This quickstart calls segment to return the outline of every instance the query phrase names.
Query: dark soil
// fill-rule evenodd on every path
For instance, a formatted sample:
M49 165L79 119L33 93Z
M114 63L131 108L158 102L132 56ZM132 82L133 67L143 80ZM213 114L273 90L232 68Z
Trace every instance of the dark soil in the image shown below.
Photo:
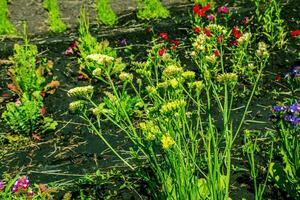
M146 55L146 51L153 35L145 31L149 26L153 29L155 34L164 31L169 32L171 38L175 39L179 38L189 44L187 31L190 27L189 16L191 5L188 0L167 0L163 1L167 6L172 7L172 18L167 20L145 21L139 21L136 17L136 3L132 0L125 1L119 0L112 1L113 8L121 17L117 26L113 28L108 28L97 24L92 1L75 1L69 0L59 1L63 19L70 27L66 33L60 34L53 34L48 32L47 13L42 7L41 0L35 1L13 0L9 6L11 20L20 31L22 19L28 22L28 30L32 44L37 44L42 57L46 57L54 61L53 76L59 80L61 85L55 94L46 97L45 102L47 114L59 122L59 127L55 132L42 136L42 141L33 141L23 145L11 144L0 145L1 149L7 148L0 155L0 174L7 172L11 174L28 174L35 183L43 182L47 183L57 181L61 183L71 182L65 185L67 191L77 190L74 194L78 194L78 190L71 187L75 181L87 174L94 174L96 170L105 171L112 168L124 168L123 164L107 150L107 148L99 138L90 134L85 124L75 115L68 112L68 104L73 100L65 94L69 89L80 85L87 85L89 82L78 79L76 59L64 56L63 53L70 43L77 38L77 24L80 6L84 3L91 17L92 33L100 41L105 39L109 40L111 45L119 50L119 56L128 56L119 41L125 37L133 48L132 53L141 58ZM258 121L268 121L270 105L280 99L272 99L270 95L267 99L266 96L276 87L279 91L284 89L281 83L274 80L277 74L284 75L296 61L294 52L298 47L291 43L288 51L280 51L272 56L272 61L266 72L264 94L256 97L251 107L252 112L250 117ZM237 173L233 175L232 193L232 199L253 199L249 178ZM299 3L295 0L291 0L285 7L283 11L285 19L289 21L288 30L299 28ZM6 93L11 94L0 103L0 115L3 111L7 102L15 99L14 95L7 89L6 84L10 82L5 73L10 64L0 64L0 96ZM124 154L130 145L122 135L108 127L106 138ZM13 44L21 41L19 37L3 38L0 44L0 59L6 59L12 55ZM140 199L133 191L122 192L117 199ZM271 127L270 122L259 124L249 124L248 126L263 130L267 127ZM246 6L248 1L237 2L228 5L252 10ZM0 134L9 134L7 129L1 121ZM284 199L281 194L274 195L279 199ZM237 111L237 118L241 114ZM242 14L247 12L241 9ZM125 193L130 195L124 197ZM242 15L237 16L242 19Z

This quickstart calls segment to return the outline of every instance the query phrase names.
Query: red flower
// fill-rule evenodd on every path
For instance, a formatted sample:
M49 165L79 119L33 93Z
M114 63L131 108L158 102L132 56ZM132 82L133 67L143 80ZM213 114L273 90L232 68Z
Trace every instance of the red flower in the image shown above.
M293 30L295 31L291 31L290 34L292 37L296 37L296 36L300 35L300 30Z
M204 17L207 10L210 9L211 5L209 3L207 4L200 9L198 4L195 5L193 9L194 13L198 13L196 14L200 17Z
M193 8L193 12L196 13L198 13L200 9L198 4L195 4Z
M223 35L221 35L217 38L217 42L220 44L221 43L223 39Z
M238 39L241 37L241 34L236 26L234 28L233 26L232 32L235 38Z
M40 109L41 116L42 114L43 116L46 112L46 110L44 106L43 105Z
M171 44L178 45L180 44L180 41L178 40L171 40Z
M211 33L208 29L204 28L204 32L206 35L206 36L210 37L211 35Z
M162 32L158 35L163 39L166 40L168 40L169 36L168 38L168 33L166 32Z
M276 81L278 82L282 80L283 79L281 75L276 75L275 80Z
M172 51L175 51L177 48L177 46L173 46L171 47Z
M159 56L163 56L166 50L166 48L163 48L158 51Z
M218 49L216 50L215 51L215 56L218 57L220 56L220 53Z
M200 33L201 29L200 27L196 26L195 25L194 32L196 33Z
M202 9L202 11L205 13L209 8L210 10L211 6L208 2Z

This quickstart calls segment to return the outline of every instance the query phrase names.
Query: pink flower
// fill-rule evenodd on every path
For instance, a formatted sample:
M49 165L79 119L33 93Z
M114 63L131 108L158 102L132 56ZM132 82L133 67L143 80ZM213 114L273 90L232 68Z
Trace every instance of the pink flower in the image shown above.
M29 197L33 197L34 195L34 193L31 189L28 193L27 191L27 196Z
M211 22L212 21L214 20L214 15L209 15L208 18Z
M46 112L46 110L44 106L43 105L40 109L41 116L42 114L43 116Z
M22 104L20 100L18 99L15 103L16 106L18 107Z
M4 186L4 181L0 180L0 192L3 190Z
M223 7L223 11L225 14L229 13L229 9L226 5L224 6Z

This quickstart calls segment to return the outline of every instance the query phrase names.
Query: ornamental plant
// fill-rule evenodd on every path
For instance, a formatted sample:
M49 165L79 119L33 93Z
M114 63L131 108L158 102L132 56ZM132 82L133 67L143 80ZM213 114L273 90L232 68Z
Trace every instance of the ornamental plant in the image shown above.
M12 199L25 200L29 199L34 200L48 200L53 199L51 193L53 191L44 184L37 184L31 185L28 176L21 176L14 178L9 177L11 176L6 175L4 179L0 181L0 198L3 199L7 200Z
M195 70L187 69L181 64L175 49L171 48L172 44L167 33L163 32L159 34L159 38L155 39L146 59L142 62L134 62L131 69L118 73L118 79L112 72L115 67L115 62L104 62L98 64L103 73L101 78L96 78L107 85L101 100L94 99L94 86L87 86L74 88L68 91L68 95L75 99L69 106L70 110L77 113L89 126L91 132L97 135L126 166L133 170L141 157L145 158L150 168L144 176L149 192L154 199L229 199L230 189L230 180L232 168L231 157L233 145L242 128L252 98L260 80L269 55L265 43L259 43L249 60L258 66L253 85L240 121L234 123L232 117L233 113L232 108L235 104L234 97L238 90L239 74L235 72L230 61L233 56L232 47L227 44L234 41L236 36L231 36L232 28L219 25L206 26L206 23L211 23L210 15L215 15L208 4L202 7L198 5L194 10L198 10L195 17L197 24L201 30L201 35L194 35L192 40L194 41L192 57L196 66ZM114 127L122 132L132 142L133 146L130 150L135 161L126 159L106 140L105 127ZM241 64L247 58L241 57ZM216 16L213 20L217 20Z
M7 0L1 0L0 3L0 35L12 34L16 33L16 29L13 24L9 21L8 17L8 13Z
M270 173L272 182L274 182L275 186L288 193L292 197L296 199L300 198L300 178L299 174L300 170L300 146L299 142L300 132L300 105L297 101L290 104L278 105L272 107L272 120L277 131L278 145L276 152L280 158L277 162L273 162L271 166Z
M141 19L147 19L147 20L151 19L166 18L170 16L170 14L168 10L162 4L159 0L138 0L138 8L137 17Z
M102 67L108 62L114 62L116 67L113 69L117 70L112 73L116 73L124 69L126 65L122 62L121 58L117 58L117 54L115 50L109 46L109 42L106 40L98 43L96 38L92 36L89 30L89 22L88 17L84 8L81 8L81 13L79 21L79 31L78 50L80 54L79 62L80 64L80 73L90 77L101 77L102 71L101 67L99 67L99 63Z
M105 24L103 25L111 26L115 25L117 23L118 19L117 15L115 13L112 8L110 4L110 0L97 0L96 2L96 6L98 17L99 22Z
M59 85L59 81L53 81L47 85L45 82L44 72L47 70L46 65L37 66L36 62L37 50L37 46L29 44L26 33L26 25L24 25L24 45L15 44L15 52L12 58L13 66L7 71L12 81L12 83L8 85L11 90L17 94L18 98L16 102L11 102L6 105L6 110L1 114L4 121L14 133L23 134L28 136L36 131L43 133L49 130L54 130L57 124L52 118L44 117L45 111L42 94L45 94L46 92L53 93Z
M48 11L49 18L50 30L56 33L60 33L65 31L66 30L66 26L64 22L61 20L59 8L57 1L58 0L44 0L43 4L45 9Z

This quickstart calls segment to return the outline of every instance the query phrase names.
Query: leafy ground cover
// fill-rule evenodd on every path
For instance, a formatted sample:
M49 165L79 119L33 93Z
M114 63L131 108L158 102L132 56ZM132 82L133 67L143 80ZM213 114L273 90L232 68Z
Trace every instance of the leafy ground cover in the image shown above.
M30 95L37 91L42 94L44 109L36 111L45 116L50 117L58 123L56 130L44 134L40 131L31 131L31 136L13 131L5 120L1 121L1 172L3 180L0 184L0 196L8 199L15 195L20 199L32 196L37 199L72 199L229 199L297 199L299 195L299 44L298 32L299 14L295 11L296 1L281 2L272 14L274 6L268 7L267 1L237 2L209 4L204 1L197 4L180 5L169 8L171 18L162 20L140 21L134 13L118 20L118 25L112 28L104 28L89 24L87 14L82 7L79 27L61 35L52 35L44 40L44 35L30 36L29 44L36 44L38 49L33 52L34 64L47 66L42 84L31 90ZM1 114L7 112L7 105L25 104L15 88L7 85L13 83L11 76L7 76L8 69L13 69L17 61L8 57L19 54L13 51L14 43L24 43L15 39L6 39L1 45L1 109ZM264 20L274 20L281 26L272 28L262 25ZM59 81L56 91L43 88L53 80ZM264 9L268 10L268 18L264 19Z

